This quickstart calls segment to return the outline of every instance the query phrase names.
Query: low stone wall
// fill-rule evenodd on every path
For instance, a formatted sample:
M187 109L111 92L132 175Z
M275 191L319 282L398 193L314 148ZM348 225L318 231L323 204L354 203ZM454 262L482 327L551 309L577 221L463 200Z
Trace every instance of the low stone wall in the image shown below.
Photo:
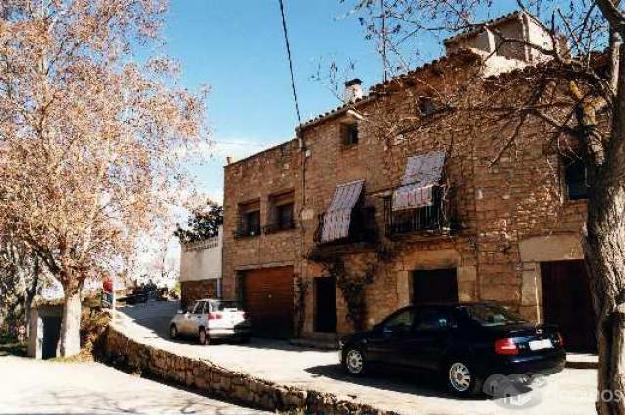
M354 414L397 415L393 412L378 410L367 405L341 400L332 394L316 392L278 384L218 366L206 360L181 356L140 343L119 332L114 327L109 326L104 343L103 359L110 363L160 379L189 387L197 388L211 396L231 400L266 410L294 413L315 414Z

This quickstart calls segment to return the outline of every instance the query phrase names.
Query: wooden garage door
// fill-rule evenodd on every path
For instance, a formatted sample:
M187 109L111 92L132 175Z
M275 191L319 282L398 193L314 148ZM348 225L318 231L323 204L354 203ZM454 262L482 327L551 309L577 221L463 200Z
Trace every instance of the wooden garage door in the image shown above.
M245 297L246 309L252 321L254 335L263 337L286 338L291 337L293 331L294 285L293 271L292 267L282 267L246 271L245 276Z

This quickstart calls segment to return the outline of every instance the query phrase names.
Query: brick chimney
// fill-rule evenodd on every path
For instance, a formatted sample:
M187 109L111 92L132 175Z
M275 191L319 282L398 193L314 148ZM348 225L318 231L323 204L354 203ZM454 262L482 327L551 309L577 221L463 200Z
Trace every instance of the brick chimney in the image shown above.
M356 78L345 82L345 86L343 98L344 103L347 104L352 103L359 99L363 97L362 82L360 79Z

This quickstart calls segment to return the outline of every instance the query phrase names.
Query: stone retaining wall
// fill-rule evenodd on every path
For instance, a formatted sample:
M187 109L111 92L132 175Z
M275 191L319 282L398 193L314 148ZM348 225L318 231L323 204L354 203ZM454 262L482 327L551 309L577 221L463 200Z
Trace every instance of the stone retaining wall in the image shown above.
M340 399L332 394L316 392L278 384L248 375L244 373L232 371L214 364L206 360L181 356L140 343L115 330L113 326L109 326L104 343L103 358L108 362L164 380L189 387L196 388L212 396L238 402L265 410L294 413L317 414L361 414L394 415L396 413L374 409L370 406Z

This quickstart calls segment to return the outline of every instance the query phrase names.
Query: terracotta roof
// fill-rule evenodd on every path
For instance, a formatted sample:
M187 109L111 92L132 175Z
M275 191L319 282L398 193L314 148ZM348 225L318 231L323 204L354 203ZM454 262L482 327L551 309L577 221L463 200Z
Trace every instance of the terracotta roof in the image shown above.
M309 127L327 119L337 116L350 109L355 108L377 97L380 90L389 85L396 82L405 80L414 76L419 73L432 68L436 66L461 57L481 58L480 55L468 49L461 49L451 54L446 55L424 64L421 66L405 73L391 78L386 81L375 84L370 87L368 94L350 103L341 105L329 111L322 113L298 126L295 130L300 130Z

